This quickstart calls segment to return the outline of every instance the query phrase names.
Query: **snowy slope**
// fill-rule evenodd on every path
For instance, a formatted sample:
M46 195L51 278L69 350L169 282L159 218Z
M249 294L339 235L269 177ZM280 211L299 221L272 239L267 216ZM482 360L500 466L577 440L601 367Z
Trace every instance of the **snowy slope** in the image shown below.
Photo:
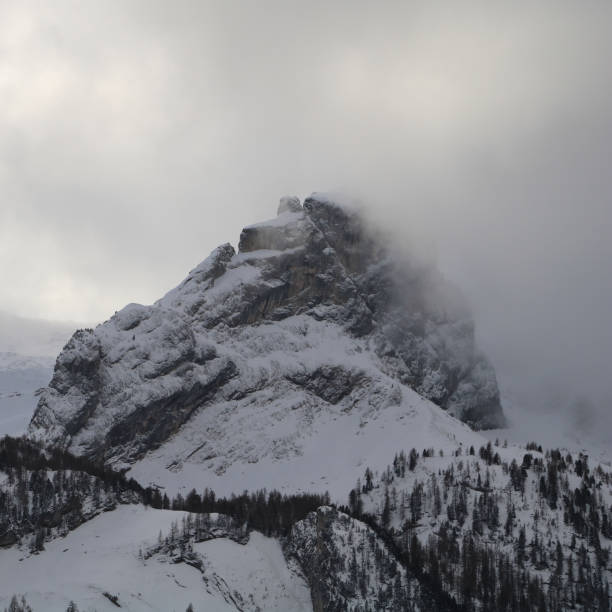
M216 539L194 545L194 551L204 559L204 576L210 591L217 589L222 593L231 594L242 610L291 610L297 612L307 612L312 609L310 591L304 580L296 573L295 568L289 568L278 540L266 537L257 532L252 532L247 545L241 545L227 538Z
M220 495L262 488L275 488L285 492L329 492L333 500L344 503L348 492L367 465L382 470L388 463L390 450L434 446L451 452L460 446L481 445L486 441L480 433L475 432L408 388L395 383L396 402L379 408L371 406L366 399L347 410L346 405L318 407L311 402L306 394L295 391L291 394L270 395L270 390L238 402L228 402L207 408L199 413L164 445L133 465L128 473L145 485L154 484L165 488L169 495L209 487Z
M390 460L387 470L373 474L371 486L366 485L367 477L362 474L359 489L355 488L351 497L364 513L370 514L392 534L400 547L408 551L411 538L416 536L423 547L431 547L440 572L446 567L454 577L444 585L445 590L470 609L479 609L476 583L470 600L461 591L461 560L468 549L483 551L496 563L509 563L519 572L540 580L548 596L550 609L600 609L579 594L582 587L596 588L612 578L612 476L607 466L591 462L582 455L573 455L572 460L562 453L552 460L551 455L510 445L506 447L492 445L489 459L475 448L475 455L440 455L435 446L431 457L420 456L413 471ZM454 548L458 552L454 561L448 551Z
M37 555L29 555L17 549L0 550L0 609L7 606L13 593L22 593L36 612L64 612L70 600L74 601L82 612L94 610L100 612L116 610L116 606L103 596L104 591L117 596L122 609L133 612L155 611L164 612L183 612L191 602L196 611L216 612L237 611L237 607L228 597L228 593L244 602L243 610L311 611L309 590L302 578L288 568L278 541L253 533L245 546L226 539L213 540L195 545L204 560L204 578L199 570L183 563L173 564L156 557L143 560L139 553L155 542L160 532L166 533L183 513L148 509L138 506L121 506L117 510L102 515L83 525L63 538L46 544L46 550Z

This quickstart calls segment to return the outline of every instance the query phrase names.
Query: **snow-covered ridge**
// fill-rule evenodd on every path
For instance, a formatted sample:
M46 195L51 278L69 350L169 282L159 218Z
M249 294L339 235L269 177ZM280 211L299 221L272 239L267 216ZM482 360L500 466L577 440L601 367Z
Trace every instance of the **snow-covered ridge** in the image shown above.
M436 574L442 589L470 610L512 609L524 595L529 581L539 581L529 595L528 609L535 609L539 597L534 590L540 589L546 600L546 610L608 610L610 604L607 584L612 580L612 474L607 466L591 462L586 455L544 449L533 442L524 448L489 443L479 448L461 449L450 455L443 449L433 448L418 452L395 454L386 469L376 473L367 467L349 497L351 509L359 515L368 515L390 534L400 549L424 560L424 571ZM488 583L487 564L499 567L498 582L514 583L514 589L504 595L495 594L494 583ZM468 550L479 567L470 569L464 558ZM415 540L423 549L417 554ZM485 575L485 583L476 578Z

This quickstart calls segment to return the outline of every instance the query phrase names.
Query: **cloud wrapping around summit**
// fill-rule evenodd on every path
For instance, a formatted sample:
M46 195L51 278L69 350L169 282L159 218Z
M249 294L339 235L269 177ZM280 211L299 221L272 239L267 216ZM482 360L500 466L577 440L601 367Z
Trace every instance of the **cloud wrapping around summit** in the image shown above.
M473 4L424 8L414 3L393 3L382 9L365 3L338 4L269 2L241 8L218 2L132 2L118 6L65 2L4 4L0 9L0 187L4 195L0 214L1 308L28 316L83 320L103 319L130 301L150 302L220 242L236 238L243 223L269 217L280 194L335 188L361 195L399 236L425 246L470 297L482 342L501 372L550 387L561 383L606 403L612 334L608 319L612 300L610 224L612 107L610 5L546 2L534 7Z

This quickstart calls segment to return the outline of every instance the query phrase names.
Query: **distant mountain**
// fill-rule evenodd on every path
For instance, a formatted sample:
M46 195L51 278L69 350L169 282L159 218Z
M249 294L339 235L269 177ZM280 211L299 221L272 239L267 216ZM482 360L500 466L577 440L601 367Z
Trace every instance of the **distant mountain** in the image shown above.
M5 434L15 435L24 432L31 418L37 403L36 390L47 384L52 373L56 356L74 331L74 324L26 318L0 311L0 435Z
M53 368L55 358L47 356L38 356L24 355L12 352L0 352L0 372L21 372L25 370L36 370L43 369L48 370Z
M19 355L56 357L76 328L74 323L52 321L22 317L9 313L0 310L0 353L14 353Z
M6 434L15 435L24 433L30 421L37 403L36 391L47 384L53 370L54 359L50 357L36 357L21 355L14 353L0 353L0 435Z

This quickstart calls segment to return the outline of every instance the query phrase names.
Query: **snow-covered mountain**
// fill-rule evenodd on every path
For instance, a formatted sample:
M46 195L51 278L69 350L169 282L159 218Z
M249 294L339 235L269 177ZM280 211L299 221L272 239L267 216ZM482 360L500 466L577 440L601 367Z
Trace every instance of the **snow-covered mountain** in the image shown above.
M316 193L301 206L295 198L283 198L276 219L243 229L237 253L229 244L220 246L179 285L152 306L129 305L95 329L78 330L62 350L24 438L0 440L0 567L0 607L9 604L12 593L25 593L35 610L65 611L73 600L84 610L193 610L354 612L389 611L610 611L612 567L612 471L579 449L543 450L537 443L488 441L485 435L504 438L504 422L494 370L474 345L474 326L459 293L434 270L403 259L350 205Z
M197 473L200 483L226 491L248 485L302 488L327 487L353 477L362 461L384 445L419 435L435 443L458 437L469 443L473 434L449 415L453 414L476 427L500 426L503 418L494 370L474 344L474 325L458 291L430 267L419 266L396 255L381 233L371 228L351 205L315 193L301 206L296 198L282 198L277 218L243 229L237 253L230 244L221 245L180 284L152 306L129 305L96 328L77 331L59 355L51 384L43 391L28 433L32 437L117 466L132 466L135 476L171 487Z

